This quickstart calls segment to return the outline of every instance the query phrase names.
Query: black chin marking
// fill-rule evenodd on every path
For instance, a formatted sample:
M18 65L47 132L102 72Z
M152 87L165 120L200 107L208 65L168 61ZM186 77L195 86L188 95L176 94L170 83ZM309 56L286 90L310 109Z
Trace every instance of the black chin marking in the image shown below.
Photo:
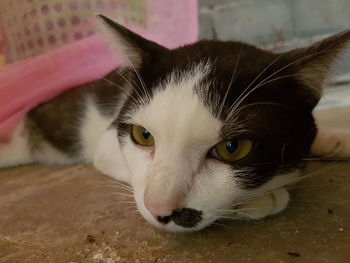
M169 216L162 217L158 216L157 219L160 223L167 224L172 221L177 225L187 228L195 227L202 219L202 211L200 211L193 209L189 208L185 208L177 211L173 211L171 215Z
M202 219L202 211L200 211L193 209L189 208L185 208L179 211L174 211L171 216L171 220L177 225L187 228L191 228L196 226Z
M170 222L172 218L171 214L170 216L160 217L159 215L157 218L158 221L162 223L166 224Z

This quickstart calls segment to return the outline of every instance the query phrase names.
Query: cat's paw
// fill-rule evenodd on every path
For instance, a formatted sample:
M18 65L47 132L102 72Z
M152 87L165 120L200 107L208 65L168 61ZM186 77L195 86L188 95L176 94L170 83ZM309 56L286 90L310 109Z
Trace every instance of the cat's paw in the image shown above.
M245 218L252 219L260 219L270 215L276 214L280 212L285 209L289 201L289 194L287 190L283 188L274 191L266 195L247 201L245 204L241 205L237 208L240 216Z

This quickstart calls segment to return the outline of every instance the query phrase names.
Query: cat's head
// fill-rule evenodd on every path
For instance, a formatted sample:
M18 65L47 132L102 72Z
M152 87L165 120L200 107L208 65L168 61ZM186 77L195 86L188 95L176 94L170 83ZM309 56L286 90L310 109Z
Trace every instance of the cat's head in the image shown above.
M108 19L103 17L117 46L123 50L132 67L128 66L126 88L130 94L114 124L124 158L130 170L131 181L139 211L150 222L156 226L171 231L198 230L212 223L225 213L253 196L262 195L296 180L304 159L308 154L317 130L311 113L321 96L321 87L335 57L350 39L350 31L335 35L308 47L280 54L276 54L239 42L203 41L171 50L143 38ZM283 209L289 198L285 198L279 207L274 207L275 211Z

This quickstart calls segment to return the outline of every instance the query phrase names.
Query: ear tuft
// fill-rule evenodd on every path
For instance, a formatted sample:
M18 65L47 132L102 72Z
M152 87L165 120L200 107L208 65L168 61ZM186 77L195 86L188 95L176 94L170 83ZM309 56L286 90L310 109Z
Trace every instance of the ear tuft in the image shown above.
M111 46L117 49L122 51L126 59L135 69L139 69L145 61L151 58L156 55L162 51L167 49L153 42L148 40L133 32L109 18L102 15L96 16L101 20L107 30L103 30L108 37L111 42Z

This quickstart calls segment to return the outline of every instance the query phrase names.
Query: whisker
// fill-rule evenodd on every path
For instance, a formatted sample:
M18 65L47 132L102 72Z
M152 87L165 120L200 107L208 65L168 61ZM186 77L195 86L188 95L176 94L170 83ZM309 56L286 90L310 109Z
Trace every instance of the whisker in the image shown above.
M120 196L131 197L132 198L135 196L124 193L120 192L115 192L117 193L110 193L110 195L115 196L115 195Z
M144 81L140 75L137 71L132 63L128 57L129 56L125 56L125 58L128 62L129 64L132 68L136 75L138 79L141 84L142 90L143 88L144 93L148 100L152 99L150 98L150 94L148 92Z
M215 222L213 222L212 225L216 225L222 227L226 229L233 229L233 228L226 224Z
M143 102L141 94L138 92L137 88L134 87L128 79L121 74L119 70L114 70L114 72L118 74L132 87L133 87L133 89L141 101L142 102Z
M130 203L128 206L124 205L122 206L124 207L120 207L121 210L130 213L128 212L136 213L140 214L140 211L139 211L137 206L132 206Z
M128 91L122 86L117 84L114 82L110 80L105 77L100 77L97 75L91 73L88 75L93 76L99 79L100 80L106 81L107 82L113 86L117 87L119 89L129 97L133 99L135 103L136 101L136 103L140 100L138 100ZM132 89L136 89L132 86L131 87ZM115 71L119 69L120 68L113 70Z
M290 108L286 105L280 104L281 103L267 102L254 102L256 103L251 103L238 108L233 112L230 115L230 117L228 116L226 120L227 122L225 129L225 130L227 134L240 133L245 133L249 131L246 127L246 123L248 122L256 116L252 114L248 116L250 117L244 119L240 121L236 121L239 116L239 112L246 108L258 105L269 105L281 107L286 108ZM233 118L230 120L228 119Z
M228 86L225 94L219 109L219 113L218 116L221 116L225 103L227 99L228 94L231 88L233 83L236 78L236 72L238 64L240 59L241 53L241 51L240 50L238 57L238 58L235 65L234 70L232 75Z
M116 180L115 182L111 181L113 182L108 182L99 184L99 186L111 186L116 187L116 186L120 187L124 187L130 189L132 189L132 187L122 183L118 183Z
M98 185L100 186L95 186L96 189L106 188L117 189L122 189L130 193L133 193L133 189L132 189L125 187L124 187L120 185Z
M231 220L244 221L245 219L237 217L229 216L220 216L220 219L227 219Z
M333 167L339 163L335 161L331 163L325 167L320 168L320 169L309 173L302 176L298 177L298 181L300 181L315 175L321 172L322 172L326 171L332 168L335 168Z
M116 180L112 180L114 179L110 180L104 184L101 185L114 185L114 186L116 185L124 187L131 189L133 189L130 185L120 182Z
M136 202L134 201L130 201L118 200L118 203L127 204L136 204Z
M251 87L252 83L246 88L232 105L229 109L229 112L235 111L235 110L242 102L245 98L255 90L258 88L271 82L272 80L269 80L269 79L285 69L294 65L303 60L308 58L309 57L324 53L329 51L318 51L295 60L289 63L271 74L267 77L265 78L259 83L250 91L246 94L247 90ZM284 54L282 54L279 56L270 63L253 81L253 83L273 64ZM283 77L284 78L286 78L286 76L294 76L299 74L291 74ZM275 81L279 78L275 78L273 81Z
M260 83L243 96L232 108L230 113L229 116L233 114L236 110L246 98L256 90L261 87L262 87L267 84L281 79L288 78L290 77L300 75L298 74L288 74L290 75L286 75L274 78L270 80L266 80L265 82ZM231 113L232 111L232 114Z
M281 58L283 54L278 56L273 60L273 61L264 68L265 69L261 71L260 74L258 74L256 78L247 86L236 100L229 109L228 112L231 112L232 108L236 103L236 102L240 100L243 95L244 97L244 95L254 83L262 74L272 66L275 62Z

